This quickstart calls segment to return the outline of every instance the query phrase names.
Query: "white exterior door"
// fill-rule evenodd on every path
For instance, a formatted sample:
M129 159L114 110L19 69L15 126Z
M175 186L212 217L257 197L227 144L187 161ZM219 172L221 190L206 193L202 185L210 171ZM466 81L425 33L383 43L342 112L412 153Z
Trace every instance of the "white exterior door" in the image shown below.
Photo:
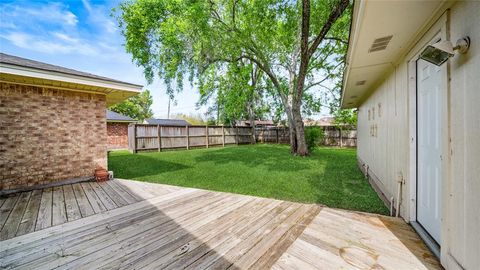
M443 143L442 142L443 134L446 130L445 120L443 116L445 111L444 100L444 74L443 70L446 64L439 67L420 59L417 62L417 172L417 220L432 237L440 244L441 236L441 191L443 175L442 170L442 160L444 156L442 152Z

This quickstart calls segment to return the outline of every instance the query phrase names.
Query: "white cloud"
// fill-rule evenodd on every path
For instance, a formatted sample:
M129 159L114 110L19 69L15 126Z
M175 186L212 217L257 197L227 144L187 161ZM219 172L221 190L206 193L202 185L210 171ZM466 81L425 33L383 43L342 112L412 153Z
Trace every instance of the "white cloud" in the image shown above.
M103 6L95 6L97 5L92 6L89 1L90 0L82 0L83 5L88 12L89 15L88 19L93 23L98 25L99 26L103 27L103 28L106 32L111 34L116 32L117 29L115 24L111 18L109 16L109 11Z
M0 0L0 51L7 53L88 72L124 81L146 85L146 89L151 89L154 100L153 109L156 116L163 116L168 103L168 97L165 91L165 85L157 79L153 85L147 85L141 69L132 63L131 56L122 48L123 39L116 27L115 21L109 15L112 7L115 3L110 2L100 5L94 0L91 4L88 0L64 1L64 3L46 3L42 1L32 1L20 3L4 3ZM171 108L172 113L196 113L195 104L198 99L198 91L186 85L186 89L177 95L178 105ZM71 11L67 5L73 6ZM205 112L204 107L199 112Z
M56 53L65 54L73 53L91 56L95 56L99 54L96 48L79 40L62 33L52 33L52 35L45 38L21 32L12 32L0 35L0 37L9 41L18 47L22 48L50 54Z
M1 11L2 17L2 24L13 24L15 25L25 23L29 23L33 21L42 21L52 23L62 23L71 26L75 26L78 22L77 16L70 11L61 3L48 3L48 4L36 6L29 6L14 4L6 4L2 5ZM21 21L17 19L21 17Z

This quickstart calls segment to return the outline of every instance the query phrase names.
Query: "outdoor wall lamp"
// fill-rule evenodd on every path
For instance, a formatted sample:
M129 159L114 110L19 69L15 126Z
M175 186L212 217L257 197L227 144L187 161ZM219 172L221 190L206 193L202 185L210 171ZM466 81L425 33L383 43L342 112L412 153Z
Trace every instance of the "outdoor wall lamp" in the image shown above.
M457 51L463 54L467 52L470 46L470 37L466 37L459 39L456 43L455 48L449 40L444 41L440 41L434 44L428 46L422 51L420 55L420 59L422 59L438 66L442 65L445 62L451 57L454 56L454 52Z

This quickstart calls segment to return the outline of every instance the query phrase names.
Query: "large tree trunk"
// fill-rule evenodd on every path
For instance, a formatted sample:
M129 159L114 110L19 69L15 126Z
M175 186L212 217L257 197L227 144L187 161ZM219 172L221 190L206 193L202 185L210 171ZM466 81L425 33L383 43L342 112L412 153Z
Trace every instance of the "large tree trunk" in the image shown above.
M250 124L252 127L252 143L255 144L256 144L255 126L255 117L253 109L253 106L251 102L249 105L248 112L249 116Z
M295 121L292 113L292 109L288 103L287 104L287 100L285 100L284 103L285 111L287 116L289 129L290 141L290 147L292 155L297 153L297 138L295 126Z
M294 121L293 121L289 123L290 142L290 147L292 155L297 153L297 137L295 125Z
M292 114L294 119L294 123L296 142L296 154L300 156L306 156L310 153L308 153L308 149L305 138L304 125L301 114L300 110L300 106L296 106L292 108Z

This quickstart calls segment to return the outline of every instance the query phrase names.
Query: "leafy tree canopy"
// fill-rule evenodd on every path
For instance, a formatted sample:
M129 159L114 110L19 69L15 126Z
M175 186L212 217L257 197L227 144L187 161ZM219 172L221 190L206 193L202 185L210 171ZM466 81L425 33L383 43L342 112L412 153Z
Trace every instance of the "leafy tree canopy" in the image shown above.
M147 118L151 118L153 116L153 112L151 108L152 102L153 104L153 99L151 95L149 90L143 90L141 93L126 100L121 103L111 106L109 109L116 112L130 117L136 120L141 121Z
M336 126L340 128L344 128L346 126L349 128L356 126L357 122L357 110L355 109L339 109L334 112L333 117L334 115L334 120L333 122Z
M229 84L241 83L245 72L252 66L261 70L264 78L273 89L273 94L287 116L290 127L292 152L301 155L308 155L302 119L302 103L308 104L304 113L319 106L320 101L316 100L312 91L323 87L332 89L324 84L328 80L339 78L342 70L349 25L349 12L344 12L349 6L349 0L250 0L246 1L228 0L209 0L203 1L181 0L138 0L121 3L117 15L119 25L126 40L125 47L137 64L143 67L146 78L151 82L156 74L166 82L168 94L173 95L176 90L182 89L184 76L188 75L191 82L196 82L206 94L214 82L222 82L222 78L212 80L212 76L226 77ZM229 114L236 115L235 111L243 101L244 96L250 96L250 89L245 89L245 93L216 88L220 99L225 97L230 102L222 102ZM232 80L232 70L239 77ZM235 102L231 102L230 97L236 93ZM234 85L235 90L240 89Z

